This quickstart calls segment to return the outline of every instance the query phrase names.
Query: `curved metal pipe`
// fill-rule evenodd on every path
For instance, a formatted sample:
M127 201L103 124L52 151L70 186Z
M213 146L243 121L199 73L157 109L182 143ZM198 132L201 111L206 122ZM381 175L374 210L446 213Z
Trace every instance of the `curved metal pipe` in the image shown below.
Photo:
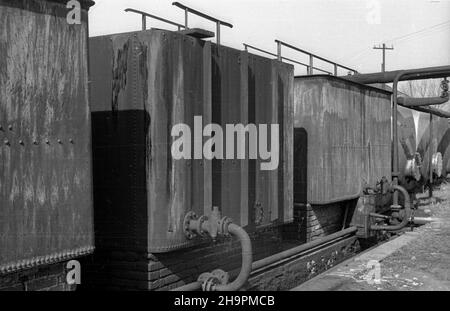
M434 105L440 105L446 103L450 98L448 93L447 92L446 96L434 97L417 98L409 97L399 97L397 100L398 104L407 107L427 106Z
M348 228L316 240L312 241L273 255L262 259L252 263L252 271L254 271L265 267L303 252L334 240L354 233L358 230L357 227L350 227ZM172 290L173 291L193 291L201 289L201 283L197 281L182 286Z
M341 78L359 83L365 84L384 83L389 83L393 82L396 77L401 73L400 81L411 80L429 79L436 78L441 78L450 76L450 66L449 65L443 66L432 67L413 69L382 72L366 74L357 74L349 76L341 76Z
M252 270L253 255L252 250L251 241L246 231L239 226L232 223L228 226L228 232L232 235L236 236L239 240L241 244L242 254L242 261L241 268L240 272L238 276L235 280L228 284L222 285L217 285L213 286L213 290L218 291L236 291L240 289L247 281L249 277Z
M373 230L378 230L395 231L399 230L403 228L408 224L409 220L411 205L411 200L409 195L407 191L402 187L397 185L393 185L392 188L402 193L403 196L405 201L404 205L405 211L405 215L400 223L396 225L386 226L375 225L371 225L370 229Z
M218 216L214 211L210 220L202 221L207 218L194 219L189 222L189 228L191 231L199 233L206 232L214 239L217 235L217 229L219 229L222 235L227 233L237 237L241 244L242 260L240 273L235 280L230 283L222 285L223 284L215 284L210 287L210 290L215 291L237 291L246 283L252 270L253 254L252 249L251 240L247 232L241 227L230 222L224 221L228 218L222 218L220 222L215 221L214 215ZM200 289L202 285L202 281L198 281L180 287L175 289L177 291L192 291Z

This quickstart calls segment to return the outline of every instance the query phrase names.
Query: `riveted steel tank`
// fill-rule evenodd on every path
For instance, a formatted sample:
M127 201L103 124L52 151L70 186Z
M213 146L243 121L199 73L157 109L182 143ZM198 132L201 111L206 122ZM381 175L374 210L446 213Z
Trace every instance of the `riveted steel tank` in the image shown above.
M332 76L315 75L309 76L295 77L294 84L295 122L294 120L296 146L294 164L296 168L295 195L295 203L307 203L320 205L352 199L359 197L364 186L368 185L373 187L382 177L391 178L391 147L390 92L372 87L351 82Z
M184 228L184 217L191 211L199 215L209 215L213 206L218 206L224 216L228 216L249 231L290 221L293 217L293 162L292 101L293 67L279 62L208 42L175 32L154 29L145 31L90 38L94 166L95 219L98 246L104 249L128 249L160 253L190 246L202 239L187 239ZM202 134L205 125L215 124L221 127L226 141L225 129L227 124L280 124L280 141L269 141L279 145L279 165L275 170L261 171L261 159L215 158L211 160L200 154L200 158L174 158L170 149L177 137L170 135L173 127L182 123L192 130L192 152L198 145L201 151L210 136L195 138L195 132ZM203 119L200 125L194 122L195 116ZM222 148L225 155L227 146L215 146ZM245 148L249 146L247 138Z
M90 109L88 99L88 11L91 1L80 1L80 23L69 24L67 20L68 11L66 1L24 0L0 0L0 198L0 274L71 259L92 252L94 244L93 233L93 205L92 194Z

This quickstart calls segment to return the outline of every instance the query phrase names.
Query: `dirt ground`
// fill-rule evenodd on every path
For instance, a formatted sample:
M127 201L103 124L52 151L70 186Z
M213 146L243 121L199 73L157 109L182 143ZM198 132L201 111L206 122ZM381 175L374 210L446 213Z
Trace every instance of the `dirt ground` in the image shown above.
M433 199L428 198L428 192L418 196L418 206L417 217L430 217L436 220L420 227L414 228L414 232L407 232L411 229L406 229L404 234L370 250L366 254L337 266L324 274L301 285L292 290L325 290L340 291L344 290L383 291L425 291L450 290L450 182L446 181L434 189ZM367 265L369 258L379 258L379 274L375 276L373 267Z
M419 195L419 216L430 216L433 218L437 218L436 222L430 223L415 229L419 233L418 238L386 258L381 263L381 284L375 287L380 290L450 290L450 183L445 182L439 186L439 188L434 190L433 199L427 198L427 194Z

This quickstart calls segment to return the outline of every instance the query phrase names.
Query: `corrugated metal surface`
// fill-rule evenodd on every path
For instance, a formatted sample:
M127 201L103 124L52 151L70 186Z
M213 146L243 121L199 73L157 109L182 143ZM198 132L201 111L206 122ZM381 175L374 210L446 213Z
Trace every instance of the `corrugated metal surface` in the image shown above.
M154 252L162 252L190 245L183 232L183 220L187 212L193 210L199 215L209 214L213 205L219 206L223 214L251 230L257 225L280 223L292 219L292 160L292 120L292 98L290 90L293 77L293 67L224 47L218 48L213 44L168 31L152 30L143 32L91 38L91 69L93 93L94 180L95 186L96 224L100 244L106 247L141 248ZM277 121L285 128L280 144L283 150L278 171L260 173L258 160L187 160L174 160L171 155L171 129L174 124L185 123L194 131L194 116L203 116L203 126L212 122L220 124L225 132L225 124ZM210 137L204 137L200 143L205 143Z
M0 272L9 272L15 269L66 259L92 251L93 243L93 213L91 180L90 115L88 100L87 33L87 12L83 9L81 25L68 25L66 20L67 10L64 5L45 1L1 1L0 6L0 219Z
M295 77L294 87L295 115L295 127L303 141L307 141L307 150L302 151L307 154L302 157L303 161L297 162L296 169L307 177L298 176L296 180L303 180L298 185L307 189L296 188L296 192L304 193L295 199L314 204L325 204L357 197L360 193L364 184L373 185L385 175L389 179L391 172L391 154L390 97L387 92L379 91L373 88L349 82L332 76Z

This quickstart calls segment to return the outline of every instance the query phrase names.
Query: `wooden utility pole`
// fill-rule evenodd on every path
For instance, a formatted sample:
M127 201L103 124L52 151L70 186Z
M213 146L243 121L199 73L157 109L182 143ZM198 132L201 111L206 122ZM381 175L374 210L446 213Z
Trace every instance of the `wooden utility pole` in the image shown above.
M378 49L382 50L382 63L381 68L383 73L384 72L386 71L386 55L385 57L386 50L394 50L394 48L392 45L390 48L385 46L387 45L384 43L383 42L382 46L374 46L373 49Z

